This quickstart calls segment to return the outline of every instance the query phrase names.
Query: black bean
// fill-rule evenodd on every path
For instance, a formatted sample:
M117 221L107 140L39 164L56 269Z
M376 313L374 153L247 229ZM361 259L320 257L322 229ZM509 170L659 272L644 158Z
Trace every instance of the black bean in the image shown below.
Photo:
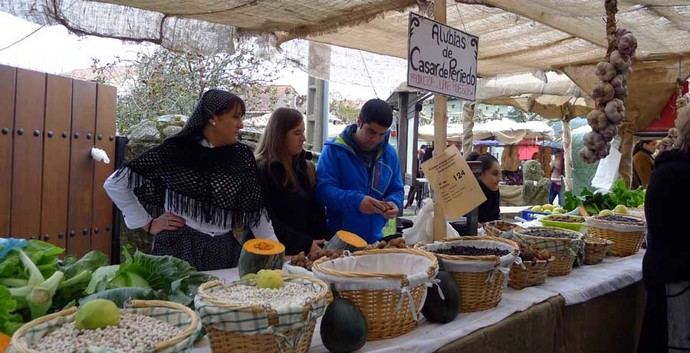
M475 256L484 256L489 255L502 256L506 255L510 253L508 250L504 250L496 248L479 248L472 246L451 246L453 247L443 249L439 249L432 251L439 254L452 255Z

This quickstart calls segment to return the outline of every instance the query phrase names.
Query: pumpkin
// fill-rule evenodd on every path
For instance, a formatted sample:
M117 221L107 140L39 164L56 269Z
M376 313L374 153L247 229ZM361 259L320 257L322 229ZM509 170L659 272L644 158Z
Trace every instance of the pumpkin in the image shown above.
M439 271L436 278L440 281L438 285L443 293L444 298L442 299L438 292L438 288L433 287L428 289L426 299L422 308L422 313L429 322L446 323L452 321L457 317L461 303L460 293L455 281L451 274L445 271Z
M365 318L361 311L352 301L340 297L334 287L335 286L331 286L331 291L334 297L333 302L329 304L321 320L320 333L323 345L331 352L336 353L347 353L355 351L363 347L366 342L368 331L368 326Z
M5 352L9 346L11 337L3 333L0 333L0 352Z
M325 249L354 251L363 249L367 247L368 243L363 239L357 235L351 232L340 230L329 240L325 246Z
M238 268L240 277L250 273L256 273L260 270L265 269L281 269L284 261L285 246L279 242L267 239L251 239L244 243L239 259Z

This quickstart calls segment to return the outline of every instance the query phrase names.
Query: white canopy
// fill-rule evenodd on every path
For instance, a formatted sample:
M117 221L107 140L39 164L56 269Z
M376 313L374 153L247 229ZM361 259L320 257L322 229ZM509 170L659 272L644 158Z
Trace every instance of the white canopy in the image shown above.
M494 138L502 143L510 145L516 144L525 139L553 140L553 130L549 125L542 121L532 121L521 123L508 119L501 119L499 120L493 120L483 123L475 124L473 129L473 139L480 140ZM462 142L463 129L462 124L447 124L447 141ZM424 125L419 127L419 139L430 141L434 138L434 125Z

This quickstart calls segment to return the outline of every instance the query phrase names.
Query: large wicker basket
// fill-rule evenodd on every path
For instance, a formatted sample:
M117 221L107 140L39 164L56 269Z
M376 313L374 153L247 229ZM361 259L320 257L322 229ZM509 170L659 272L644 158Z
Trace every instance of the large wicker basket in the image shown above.
M432 252L439 249L446 248L456 245L471 246L487 248L497 248L508 250L509 254L502 257L492 255L486 256L470 256L435 254L439 259L443 269L452 275L461 294L462 300L459 312L472 312L485 310L495 307L500 302L510 268L519 252L519 246L514 242L506 239L494 237L478 237L466 236L459 239L452 239L423 246L422 248Z
M521 262L521 264L515 263L512 266L510 273L508 284L511 288L518 289L522 289L527 287L539 285L544 283L548 275L549 267L555 258L553 257L547 260L525 261Z
M525 243L527 245L540 249L548 250L555 259L550 263L548 271L548 276L562 276L570 273L577 258L578 253L584 253L584 244L581 233L565 229L549 227L536 227L514 232L514 240ZM536 231L547 232L556 236L540 236L532 235Z
M630 220L631 224L620 222L607 221L601 217L593 217L587 218L586 222L591 236L612 241L613 243L608 253L614 256L629 256L638 252L644 240L646 229L646 224L644 220L639 218L618 216Z
M585 246L585 255L583 261L585 265L592 265L597 264L603 261L614 242L606 239L598 238L590 236L584 236Z
M154 352L159 353L180 353L190 351L201 330L201 323L197 314L186 306L172 302L152 300L134 300L127 305L124 310L128 312L150 316L169 323L183 330L181 334L165 341L160 342L155 345ZM11 342L11 351L17 353L40 353L29 347L39 341L47 334L63 325L74 321L78 309L74 307L41 317L25 324L13 334Z
M305 353L309 350L317 319L324 314L326 303L327 284L317 278L305 276L284 275L284 281L296 281L310 287L317 293L314 297L307 301L300 308L287 308L279 312L270 307L270 302L265 305L240 305L226 301L220 297L212 294L213 289L226 285L219 281L212 281L202 284L195 299L195 306L201 317L204 327L207 331L212 351L216 353L264 352L272 353L279 352ZM250 283L248 281L237 281L226 286Z
M368 328L368 341L397 337L415 329L426 294L427 286L435 277L438 272L438 262L432 254L416 249L405 249L389 248L360 251L348 256L332 260L325 258L315 261L312 267L315 276L334 285L340 297L350 300L361 310L367 322Z

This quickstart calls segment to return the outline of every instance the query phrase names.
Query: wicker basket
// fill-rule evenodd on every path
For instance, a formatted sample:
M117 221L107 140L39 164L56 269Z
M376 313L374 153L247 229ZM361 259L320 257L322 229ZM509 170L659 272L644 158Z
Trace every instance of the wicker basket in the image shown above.
M487 222L482 224L482 228L483 228L487 236L501 237L503 233L508 231L512 231L516 229L522 229L519 225L498 220L494 221Z
M544 283L548 275L549 267L555 258L553 256L548 260L524 261L520 264L514 263L511 269L508 284L511 288L518 289L522 289L527 287L539 285Z
M638 252L644 240L646 230L646 226L644 220L633 217L626 217L639 222L633 226L625 223L611 222L604 220L599 217L591 217L587 219L587 224L589 231L589 235L595 237L612 241L613 243L607 253L614 256L628 256L633 255Z
M565 229L548 227L536 227L527 229L523 232L520 231L514 232L514 239L527 245L540 249L548 250L553 255L554 259L549 265L548 276L562 276L570 273L577 258L578 253L584 253L584 244L581 233ZM530 235L530 232L536 230L549 231L563 236L560 237L546 237Z
M368 326L368 341L397 337L413 330L416 326L419 315L427 290L427 284L438 274L438 262L432 254L416 249L405 249L390 248L359 251L347 257L332 260L324 258L317 261L311 266L315 276L335 285L340 297L350 300L362 311ZM412 259L409 265L397 267L402 259ZM361 265L365 263L372 263L371 267Z
M219 281L212 281L202 284L195 299L196 306L208 335L212 352L217 353L264 352L272 353L281 352L307 353L309 349L317 319L325 312L327 287L326 283L313 277L290 275L284 275L284 281L298 281L317 290L316 296L307 301L300 309L283 312L278 312L267 305L239 305L225 301L210 292L215 288L225 285ZM238 281L228 285L232 286L246 281ZM253 324L248 326L249 321Z
M585 265L593 265L601 262L606 257L607 253L611 247L614 243L610 240L598 238L590 236L587 236L583 238L585 241L585 255L583 261Z
M466 236L459 239L452 239L423 246L428 251L432 251L442 247L447 247L455 245L494 247L509 249L510 253L500 258L494 255L484 256L470 256L435 254L442 263L442 267L453 276L462 298L459 310L462 313L486 310L497 306L501 299L503 290L507 279L506 275L519 252L517 244L510 240L494 237L478 237Z
M159 353L178 353L190 351L201 330L201 324L198 316L194 311L183 305L172 302L152 300L133 300L123 310L133 313L150 316L183 329L181 334L165 341L160 342L155 345L154 352ZM67 323L73 322L78 308L75 307L41 317L25 324L13 334L11 342L11 350L16 353L38 353L38 351L31 349L30 345L37 341L55 329Z

